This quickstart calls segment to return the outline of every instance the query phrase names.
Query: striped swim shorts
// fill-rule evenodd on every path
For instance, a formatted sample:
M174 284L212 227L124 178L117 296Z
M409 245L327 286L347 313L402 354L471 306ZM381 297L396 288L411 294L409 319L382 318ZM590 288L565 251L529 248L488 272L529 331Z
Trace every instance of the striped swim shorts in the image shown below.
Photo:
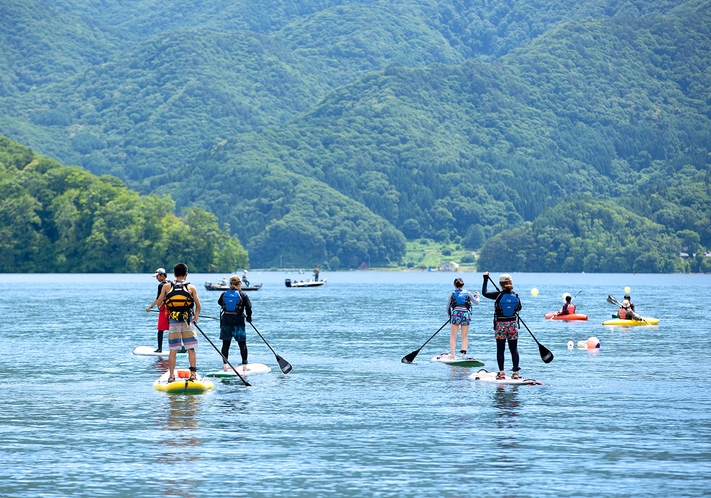
M197 333L184 321L177 321L170 319L169 322L169 327L168 340L169 350L189 349L193 349L198 347Z

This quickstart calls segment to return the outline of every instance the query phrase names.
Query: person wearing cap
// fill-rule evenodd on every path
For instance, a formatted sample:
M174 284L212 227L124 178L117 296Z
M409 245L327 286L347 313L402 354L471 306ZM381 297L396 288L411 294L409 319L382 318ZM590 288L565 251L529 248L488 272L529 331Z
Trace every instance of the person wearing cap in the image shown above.
M450 295L448 300L447 311L450 317L450 358L455 358L457 332L461 326L461 348L460 353L465 359L467 354L468 344L468 333L471 317L471 307L472 303L478 305L480 301L479 292L473 294L465 289L463 279L458 277L454 281L454 290Z
M641 320L641 317L635 313L635 308L633 303L631 303L631 296L625 293L623 301L618 311L618 315L620 319Z
M169 370L168 382L173 382L175 378L175 371L176 358L178 350L187 349L190 374L189 380L193 381L197 378L196 357L195 349L199 344L196 334L191 325L197 323L201 309L201 305L196 287L187 281L188 269L187 264L179 263L174 266L174 274L175 280L166 282L162 288L160 294L146 310L148 313L154 306L164 304L168 315L169 326L168 330L169 352L168 364Z
M558 314L559 315L565 315L574 314L576 310L575 306L572 302L572 296L566 292L565 297L565 302L561 310Z
M248 278L248 272L245 268L243 271L242 279L241 280L244 285L249 286L250 284Z
M489 278L489 271L483 273L483 282L481 295L495 301L494 327L497 350L497 360L499 371L496 378L500 380L505 378L504 366L505 362L505 350L507 342L513 365L511 379L520 379L519 354L517 348L519 333L517 314L521 307L520 297L513 290L512 276L503 273L499 279L501 290L494 292L488 292L487 285Z
M157 348L154 352L158 353L162 352L164 332L169 329L168 318L164 304L160 304L157 327L158 330L157 335ZM162 288L165 284L167 279L166 269L162 268L158 268L153 275L158 281L157 295L156 298L160 296Z
M223 292L218 299L218 304L221 308L220 319L220 338L222 342L221 352L223 357L224 363L223 367L225 371L229 370L228 360L230 347L233 337L240 349L242 368L246 372L248 361L248 351L246 342L245 317L247 322L251 323L252 319L252 306L249 298L245 292L241 291L242 282L239 276L235 275L230 277L230 290Z

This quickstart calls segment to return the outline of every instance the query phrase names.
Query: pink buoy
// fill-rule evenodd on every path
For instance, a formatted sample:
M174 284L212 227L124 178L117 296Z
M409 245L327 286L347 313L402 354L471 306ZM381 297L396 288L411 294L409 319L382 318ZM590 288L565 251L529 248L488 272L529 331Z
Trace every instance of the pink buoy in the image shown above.
M598 338L593 336L594 337L590 337L587 341L587 348L590 349L600 348L600 342Z

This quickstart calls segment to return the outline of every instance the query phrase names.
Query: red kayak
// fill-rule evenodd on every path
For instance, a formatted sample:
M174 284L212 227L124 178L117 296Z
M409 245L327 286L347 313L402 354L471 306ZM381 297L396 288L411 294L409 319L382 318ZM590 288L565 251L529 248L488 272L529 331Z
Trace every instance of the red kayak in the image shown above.
M563 315L557 314L560 312L551 312L544 315L546 319L556 320L575 321L588 321L588 315L578 314L573 314Z

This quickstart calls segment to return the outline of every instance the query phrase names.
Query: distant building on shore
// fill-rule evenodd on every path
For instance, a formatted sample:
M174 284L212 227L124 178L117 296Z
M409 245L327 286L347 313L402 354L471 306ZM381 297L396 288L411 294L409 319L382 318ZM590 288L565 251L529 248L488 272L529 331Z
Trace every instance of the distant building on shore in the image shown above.
M440 264L439 271L455 272L459 270L459 266L457 263L452 261L452 262L445 263L441 265Z

